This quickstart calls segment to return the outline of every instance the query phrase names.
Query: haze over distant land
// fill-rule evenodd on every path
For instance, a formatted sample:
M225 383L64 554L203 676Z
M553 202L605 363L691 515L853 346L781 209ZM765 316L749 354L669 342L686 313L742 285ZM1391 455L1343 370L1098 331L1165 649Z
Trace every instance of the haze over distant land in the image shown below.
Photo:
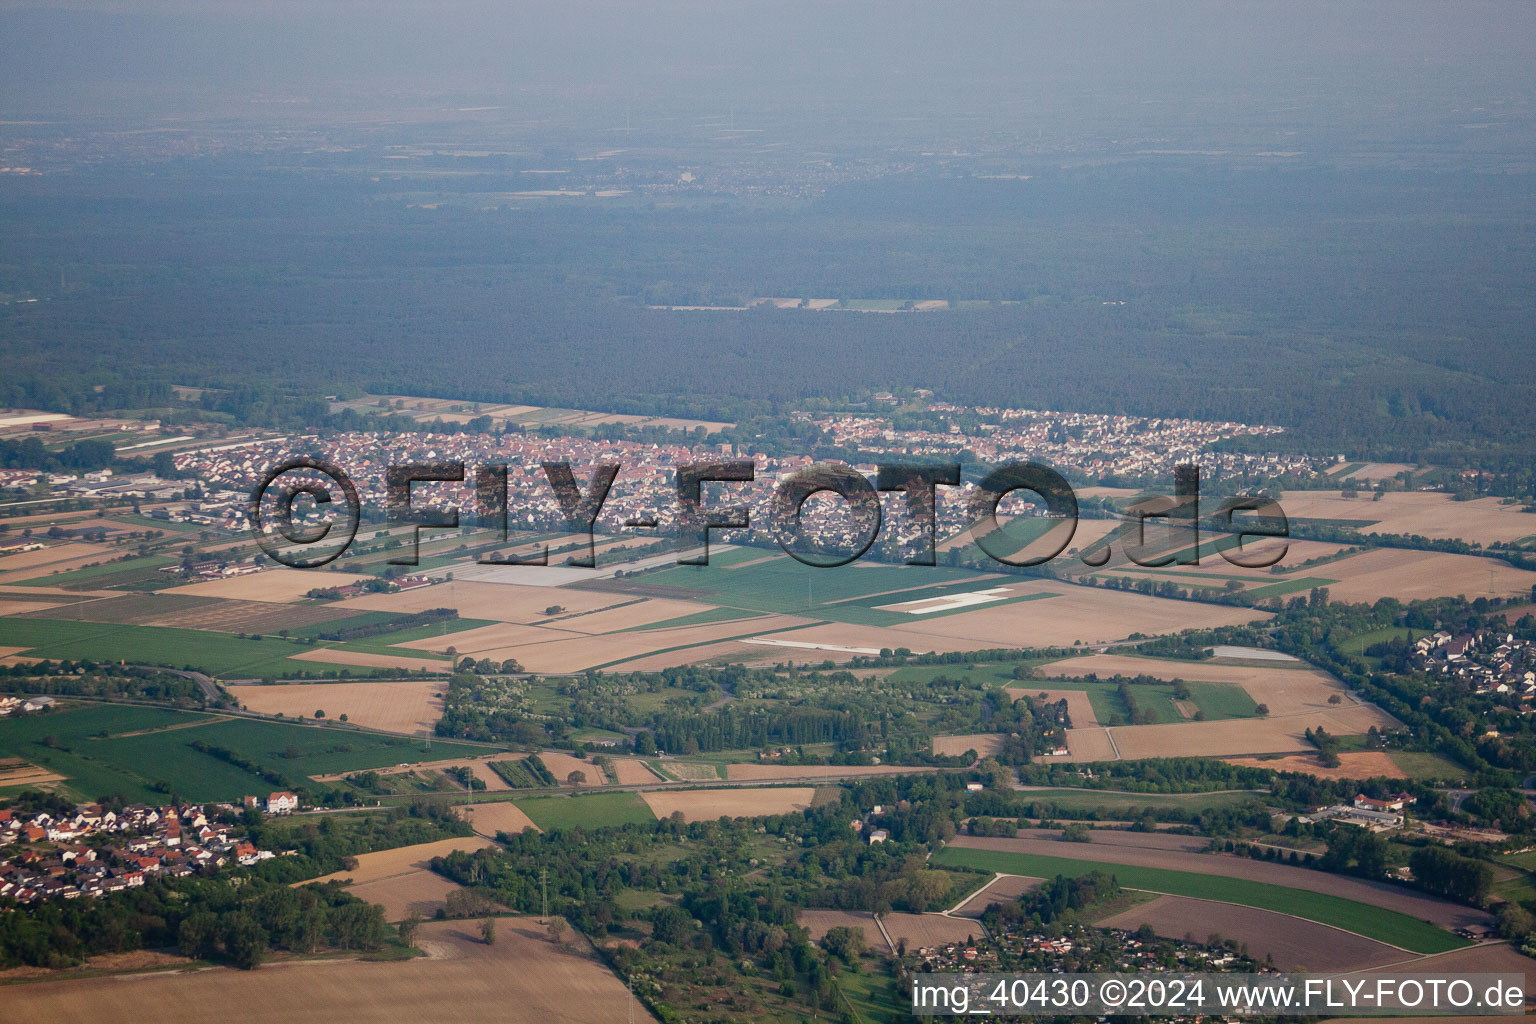
M492 107L477 114L494 120L557 119L572 127L668 127L679 119L732 114L737 128L782 127L821 135L930 134L934 143L972 144L997 133L1025 132L1062 143L1079 140L1085 131L1164 132L1164 148L1221 148L1263 131L1295 150L1387 149L1404 159L1429 135L1458 130L1454 143L1467 161L1500 162L1530 140L1536 7L1519 3L1063 3L779 2L717 3L688 0L541 4L354 2L79 2L45 5L9 2L0 7L0 112L7 118L114 115L324 118L429 108Z

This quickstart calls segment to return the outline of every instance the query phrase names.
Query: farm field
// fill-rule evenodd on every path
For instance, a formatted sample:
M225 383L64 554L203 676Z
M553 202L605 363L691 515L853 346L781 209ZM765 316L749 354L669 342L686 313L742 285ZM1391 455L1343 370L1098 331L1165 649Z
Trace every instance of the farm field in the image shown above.
M428 919L432 916L458 884L431 871L431 859L458 851L472 851L497 845L493 841L479 836L450 839L358 855L358 869L338 871L294 886L333 881L350 881L346 891L362 900L380 905L389 921L399 921L413 911Z
M1052 663L1041 667L1042 674L1078 679L1091 674L1103 679L1118 675L1131 677L1145 675L1169 681L1239 686L1255 702L1265 703L1276 714L1330 709L1329 698L1337 695L1350 704L1357 703L1336 680L1304 663L1275 663L1271 665L1233 664L1213 660L1193 662L1108 654L1096 654Z
M1096 843L1065 844L1054 840L957 837L941 856L956 857L956 865L1037 876L1085 873L1094 865L1110 864L1124 886L1163 893L1214 899L1283 912L1343 927L1360 934L1419 952L1445 951L1465 944L1448 931L1474 924L1487 925L1490 919L1484 912L1429 897L1402 888L1300 867L1229 856Z
M1502 505L1497 497L1462 502L1454 501L1449 494L1429 492L1396 492L1384 494L1379 502L1368 496L1346 499L1338 491L1286 491L1279 501L1290 519L1356 520L1365 523L1357 528L1366 533L1416 534L1433 539L1455 538L1486 545L1496 541L1512 542L1535 533L1536 516L1521 512L1519 505Z
M1394 597L1405 602L1436 597L1463 596L1470 600L1486 596L1527 597L1536 581L1536 572L1516 568L1498 559L1469 555L1391 548L1378 548L1353 555L1322 567L1326 574L1337 581L1327 585L1332 600L1371 603L1383 597ZM1536 524L1536 516L1517 513L1527 520L1526 528Z
M905 647L917 652L970 650L1002 646L1017 647L1058 646L1119 640L1135 632L1153 635L1190 629L1242 624L1266 618L1268 613L1251 609L1200 604L1056 582L1031 582L1006 586L1009 592L1019 598L1052 594L1049 600L1026 600L1003 605L986 605L936 617L927 617L884 629L858 625L824 626L787 633L786 639L816 639L866 648Z
M419 929L418 944L428 956L402 962L371 962L355 959L270 964L253 973L222 969L124 976L110 980L44 981L11 987L6 990L6 1011L31 1024L141 1024L152 1019L160 1024L205 1024L211 1006L239 1007L239 1019L248 1024L324 1024L335 1021L375 1021L387 1024L459 1024L466 1019L504 1019L513 1007L519 1019L574 1024L609 1024L629 1016L627 987L603 965L580 934L567 927L569 950L550 943L545 927L533 918L502 918L494 945L481 943L475 921L428 922ZM636 1021L655 1020L638 1003L634 1009Z
M931 745L932 752L937 755L955 756L964 755L967 751L974 750L978 756L983 757L1001 752L1006 737L999 733L981 734L934 736Z
M390 594L365 595L338 602L343 608L400 613L413 613L439 607L454 607L463 617L502 622L531 623L548 618L543 611L554 604L561 604L568 612L591 611L611 607L632 599L629 595L572 589L457 581Z
M634 792L611 792L571 797L535 797L516 801L516 805L543 831L581 827L596 827L625 824L644 824L657 820L646 803Z
M166 585L175 582L173 578L158 572L160 568L174 564L175 560L169 557L152 555L119 561L110 561L58 573L34 574L25 579L15 581L13 586L61 588L67 591L76 591L125 586L151 581Z
M979 921L970 918L950 917L938 914L893 912L882 916L881 921L894 943L906 939L907 948L912 950L955 943L963 943L986 936L986 930Z
M432 731L442 714L444 681L414 680L401 682L357 682L316 684L234 685L226 688L243 707L256 712L302 718L310 716L318 709L334 720L345 714L350 723L369 728L414 735Z
M282 676L304 666L291 657L307 649L292 642L275 638L243 639L230 634L167 627L105 624L85 624L76 621L9 616L0 618L0 646L16 647L37 658L98 660L191 667L219 676ZM434 662L432 667L440 669L442 664Z
M18 758L0 758L0 789L24 787L45 787L50 783L63 781L63 776L31 764Z
M319 647L292 655L291 661L297 662L373 669L377 668L410 671L445 672L451 667L446 660L423 657L409 657L354 650L338 647Z
M1262 768L1279 771L1309 774L1321 779L1336 780L1344 779L1403 778L1409 777L1387 752L1378 751L1339 752L1339 766L1332 768L1324 767L1316 756L1296 755L1273 758L1224 758L1227 762L1236 765Z
M382 776L402 774L443 772L451 768L468 768L474 776L484 782L488 791L510 789L509 785L490 768L493 761L513 760L527 755L502 753L486 754L483 748L474 748L477 756L388 764L372 769ZM334 782L342 780L347 772L337 772L332 774L314 775L310 776L320 782ZM420 746L414 746L401 753L413 756L424 752Z
M271 792L274 784L190 745L197 740L227 750L287 777L293 786L307 774L356 771L383 767L416 756L420 746L404 739L337 728L277 723L121 705L88 705L0 723L0 757L17 757L65 777L68 790L85 800L117 792L139 802L163 802L171 792L189 800L234 800L245 794ZM446 753L479 753L484 749L442 742L434 747Z
M726 779L734 781L787 780L855 777L870 775L915 774L934 770L919 766L897 766L787 765L746 763L738 764L734 763L726 766Z
M818 942L834 927L851 927L864 932L867 948L885 953L893 953L879 929L871 912L835 910L809 909L799 911L796 923L807 929L813 942Z
M1399 962L1405 958L1402 949L1337 928L1267 910L1181 896L1159 896L1152 900L1095 922L1096 927L1134 930L1147 923L1160 935L1178 940L1191 936L1199 942L1214 934L1247 944L1249 954L1261 959L1272 955L1276 967L1283 971L1347 971Z
M1037 888L1046 879L1017 875L1009 875L1005 874L998 877L952 912L956 916L978 918L991 906L1016 900L1025 893Z
M656 790L643 792L639 795L659 820L680 812L686 822L715 820L720 817L755 817L793 813L806 810L812 805L815 793L812 787L746 789Z
M511 801L499 800L494 802L480 803L458 807L457 812L467 820L478 835L493 839L500 831L510 834L529 829L538 830L538 826L519 808Z
M160 591L80 601L72 604L66 612L48 615L28 615L29 618L66 618L71 620L114 624L164 626L229 633L275 633L286 630L298 636L321 630L314 628L358 614L326 605L291 605L176 595Z
M1369 705L1344 706L1326 711L1295 713L1262 718L1152 725L1117 726L1086 730L1068 729L1068 745L1073 761L1103 760L1106 744L1110 750L1110 759L1130 760L1161 757L1190 756L1239 757L1272 753L1308 752L1316 749L1304 737L1305 730L1321 728L1336 736L1363 733L1371 727L1384 728L1396 725L1394 719Z
M310 570L279 568L248 575L191 584L171 588L167 593L186 596L222 598L259 602L288 603L302 599L311 589L345 586L365 580L371 577L328 570L321 572Z
M1095 813L1100 816L1132 818L1143 808L1176 806L1185 808L1193 813L1206 808L1220 809L1234 807L1255 799L1263 801L1269 795L1261 791L1238 791L1180 794L1132 793L1122 791L1035 787L1023 787L1017 791L1026 799L1047 802L1065 810Z

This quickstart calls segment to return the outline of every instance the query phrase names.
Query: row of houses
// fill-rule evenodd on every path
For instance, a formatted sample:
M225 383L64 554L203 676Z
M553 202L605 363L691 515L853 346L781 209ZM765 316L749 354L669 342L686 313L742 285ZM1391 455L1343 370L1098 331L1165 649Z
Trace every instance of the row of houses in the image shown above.
M1536 646L1503 630L1484 630L1456 635L1441 630L1415 641L1413 663L1417 669L1467 683L1478 694L1517 695L1525 704L1536 700Z
M253 845L232 821L236 808L228 804L171 806L129 805L119 811L96 804L82 804L66 815L40 811L27 816L0 809L0 898L28 904L58 899L93 898L141 886L155 877L180 878L234 864L252 865L275 855Z

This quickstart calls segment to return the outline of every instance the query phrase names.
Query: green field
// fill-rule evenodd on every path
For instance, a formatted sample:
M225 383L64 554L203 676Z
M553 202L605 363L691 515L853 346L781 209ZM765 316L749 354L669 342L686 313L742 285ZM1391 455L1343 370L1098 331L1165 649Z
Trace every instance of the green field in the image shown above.
M284 776L293 787L306 784L306 776L385 767L402 762L483 754L486 748L436 742L428 753L418 741L335 728L283 724L123 705L88 705L0 721L0 756L19 757L66 776L68 788L83 799L119 792L136 801L164 801L172 791L189 800L233 800L248 793L266 793L275 788L270 782L190 746L195 740L226 749ZM152 788L162 782L168 789Z
M1123 791L1061 788L1017 791L1016 798L1026 801L1039 801L1054 804L1064 812L1071 811L1127 816L1150 807L1180 807L1195 813L1209 809L1224 809L1239 806L1251 800L1267 800L1270 794L1262 791L1247 791L1179 794L1133 793Z
M716 564L713 554L709 566L679 566L641 576L646 586L679 587L679 597L691 597L730 609L799 615L872 626L910 624L953 612L939 612L918 616L882 610L877 606L901 603L995 587L1007 582L969 570L945 567L899 566L862 562L831 572L801 563L786 555L735 569ZM1004 600L957 610L967 611L977 607L996 608L1011 601ZM1012 601L1053 596L1035 593ZM754 552L754 558L766 557L763 552Z
M1417 780L1436 779L1457 780L1469 777L1469 769L1437 753L1410 751L1389 751L1388 756L1409 778Z
M1330 895L1246 880L1181 871L1084 861L1075 858L949 847L934 856L930 862L938 866L970 868L1047 878L1059 875L1078 876L1094 870L1111 871L1124 887L1219 901L1284 913L1343 929L1420 953L1438 953L1467 946L1471 943L1432 925L1402 913Z
M516 806L522 810L544 831L579 827L594 828L614 825L654 823L655 816L637 793L619 792L570 797L538 797L515 801Z
M315 675L341 668L317 662L291 660L294 655L326 648L421 658L449 665L445 657L430 652L392 648L385 640L418 632L414 629L346 643L303 644L269 635L245 639L236 634L169 627L102 623L60 619L0 617L0 645L26 649L30 655L41 658L135 663L197 669L222 677L292 676L304 671ZM333 622L309 629L329 630L339 627Z
M104 589L143 579L162 578L167 586L185 582L170 575L157 572L160 567L176 564L176 559L163 556L147 556L123 561L111 561L90 567L46 575L14 584L18 586L41 586L80 589Z

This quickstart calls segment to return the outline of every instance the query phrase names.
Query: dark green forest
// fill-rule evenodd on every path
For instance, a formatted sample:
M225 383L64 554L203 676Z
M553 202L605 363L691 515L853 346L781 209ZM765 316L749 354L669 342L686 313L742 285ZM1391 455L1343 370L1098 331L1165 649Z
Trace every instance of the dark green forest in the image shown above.
M163 403L167 383L233 389L209 404L233 420L288 427L322 420L321 395L367 390L731 419L770 414L809 399L854 403L874 389L924 386L955 402L1270 422L1294 429L1293 444L1360 455L1501 467L1530 458L1536 379L1530 327L1536 294L1536 195L1531 176L1310 168L1253 170L1150 163L1040 173L1025 181L894 176L833 189L817 200L628 197L510 206L490 194L516 186L515 175L488 173L436 179L437 209L407 204L401 182L260 167L247 157L11 181L0 194L0 294L40 300L0 306L0 403L78 411ZM742 312L671 312L647 304L733 304L761 295L973 301L949 312L891 315L758 309Z

